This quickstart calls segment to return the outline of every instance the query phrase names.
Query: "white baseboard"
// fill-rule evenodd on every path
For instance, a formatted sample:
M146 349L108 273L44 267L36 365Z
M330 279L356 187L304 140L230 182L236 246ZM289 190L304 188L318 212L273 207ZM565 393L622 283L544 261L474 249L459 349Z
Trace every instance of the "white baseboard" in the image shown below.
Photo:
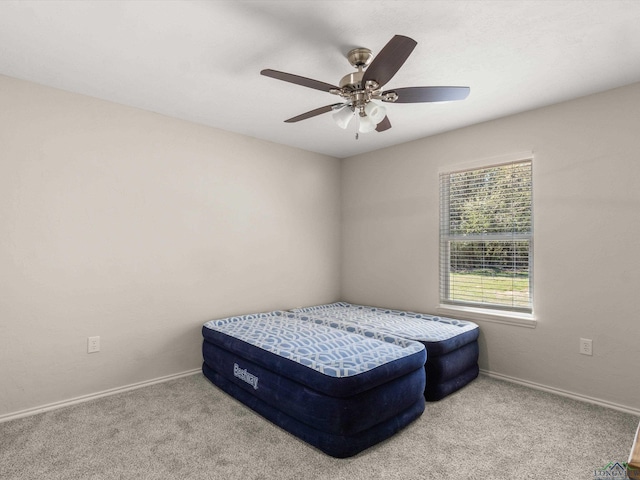
M65 407L124 392L133 390L179 378L196 374L201 372L200 368L184 372L170 375L107 390L41 406L23 410L8 414L0 415L0 423L9 421ZM640 409L629 407L604 400L552 387L490 371L481 369L480 373L487 376L498 379L522 385L531 388L567 397L576 400L598 405L620 411L640 417Z
M125 392L175 379L200 373L202 369L196 369L157 378L107 390L77 397L62 401L52 403L41 406L23 410L8 414L0 415L0 423L17 419L81 403L116 394Z
M487 376L498 379L522 385L530 388L547 392L570 398L576 400L598 405L609 408L640 417L640 409L626 406L600 399L544 385L486 370L480 368L480 373Z

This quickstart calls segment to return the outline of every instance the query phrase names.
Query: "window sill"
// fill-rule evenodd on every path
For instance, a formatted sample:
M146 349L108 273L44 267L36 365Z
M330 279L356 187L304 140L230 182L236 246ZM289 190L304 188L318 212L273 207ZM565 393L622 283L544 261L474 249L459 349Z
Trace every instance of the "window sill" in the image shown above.
M470 307L442 304L437 306L437 313L448 317L464 319L474 321L484 321L528 328L536 328L538 322L532 314L509 312L503 312L494 310Z

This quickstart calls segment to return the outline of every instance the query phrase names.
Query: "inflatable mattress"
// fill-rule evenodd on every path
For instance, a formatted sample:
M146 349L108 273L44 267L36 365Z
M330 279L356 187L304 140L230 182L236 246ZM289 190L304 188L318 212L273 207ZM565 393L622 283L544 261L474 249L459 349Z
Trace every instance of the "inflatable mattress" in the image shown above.
M425 399L429 401L437 401L458 390L476 378L479 372L478 361L479 350L477 341L479 333L478 325L472 322L441 317L418 313L337 302L335 303L291 310L297 313L304 314L336 327L336 322L348 325L354 324L364 328L402 337L422 343L427 350Z
M349 457L389 437L421 415L424 409L425 372L423 366L427 355L422 344L358 326L339 329L312 320L306 315L278 311L209 321L203 327L203 373L213 383L272 422L333 457Z

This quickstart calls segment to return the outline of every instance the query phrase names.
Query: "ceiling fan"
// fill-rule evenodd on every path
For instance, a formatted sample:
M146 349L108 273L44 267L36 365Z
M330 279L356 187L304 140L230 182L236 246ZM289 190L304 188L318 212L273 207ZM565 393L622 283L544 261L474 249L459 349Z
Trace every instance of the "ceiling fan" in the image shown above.
M375 130L381 132L390 129L391 125L384 106L373 101L397 103L414 103L462 100L468 96L470 91L469 87L451 86L432 86L399 88L383 91L382 87L388 83L405 62L417 44L416 40L396 34L374 58L371 50L364 48L355 48L348 52L347 57L349 63L358 70L343 77L338 86L296 75L269 69L261 70L261 74L276 79L327 92L342 97L342 102L321 107L285 120L286 123L293 123L333 111L333 118L340 127L346 129L351 119L355 117L359 119L358 132L363 133Z

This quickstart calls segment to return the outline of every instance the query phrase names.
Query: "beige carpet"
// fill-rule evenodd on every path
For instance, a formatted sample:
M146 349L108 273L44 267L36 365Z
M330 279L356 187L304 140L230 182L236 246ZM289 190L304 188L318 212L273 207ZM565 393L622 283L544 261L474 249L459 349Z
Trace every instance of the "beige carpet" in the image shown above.
M437 403L429 403L422 417L392 438L348 459L335 459L320 452L268 422L222 392L199 374L46 413L0 424L0 480L95 479L240 479L244 480L327 479L439 479L541 479L593 480L595 470L613 461L623 462L627 460L638 421L638 417L481 376L461 391Z

